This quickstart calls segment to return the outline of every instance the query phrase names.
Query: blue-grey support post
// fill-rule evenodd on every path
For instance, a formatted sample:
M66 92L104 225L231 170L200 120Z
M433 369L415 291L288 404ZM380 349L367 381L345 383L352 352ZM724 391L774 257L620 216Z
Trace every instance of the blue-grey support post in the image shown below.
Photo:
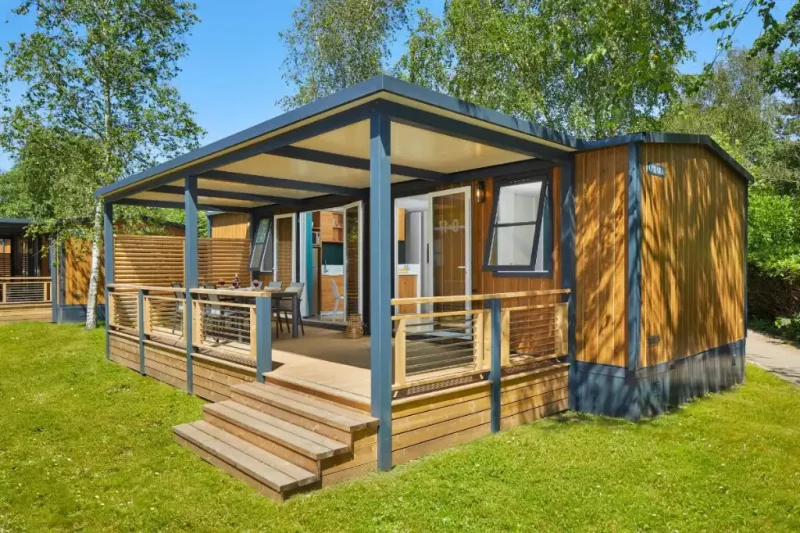
M256 330L256 357L257 381L264 383L264 373L272 371L272 346L271 323L271 298L267 296L259 296L255 298L255 316L257 321Z
M184 195L185 223L184 279L185 297L185 322L184 326L186 351L187 392L193 393L193 366L192 355L194 347L192 341L193 307L190 289L198 287L198 221L197 198L197 178L192 176L186 178Z
M628 148L628 258L628 281L627 324L628 352L627 365L628 372L634 372L638 369L640 360L641 318L641 269L642 215L641 207L642 199L642 186L641 163L640 159L641 147L640 143L629 143Z
M139 288L137 297L138 305L138 327L139 349L139 356L140 374L145 375L145 318L144 314L145 298L146 291Z
M391 326L391 259L390 250L392 239L390 230L391 218L391 154L390 119L376 111L371 117L370 122L370 282L371 414L379 419L378 440L378 468L385 471L392 467L391 388L392 335Z
M491 422L491 432L495 433L500 432L501 408L501 305L499 299L492 299L487 301L490 312L491 336L491 351L489 380L491 384L491 390L490 394L491 404L490 416Z
M110 298L108 285L114 283L114 266L115 262L114 257L113 218L113 204L108 201L104 201L104 228L103 232L104 244L104 278L106 286L104 294L105 296L105 311L106 347L106 357L110 359L110 336L109 338L110 327L109 323L111 319L110 312Z

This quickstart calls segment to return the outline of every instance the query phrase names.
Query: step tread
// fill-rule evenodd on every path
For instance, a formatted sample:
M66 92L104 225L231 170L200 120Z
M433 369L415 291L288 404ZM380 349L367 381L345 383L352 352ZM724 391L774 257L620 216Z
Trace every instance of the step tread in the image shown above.
M233 390L245 396L275 406L316 421L321 422L345 431L353 432L376 425L378 420L362 412L339 405L334 402L316 397L273 384L248 383L234 386Z
M289 461L275 455L255 445L205 421L201 420L194 423L195 427L219 440L239 449L265 464L270 466L296 480L301 487L315 482L320 478L315 474Z
M285 492L299 487L299 481L283 472L253 457L240 449L209 434L202 430L202 426L198 427L198 422L174 426L173 431L179 436L203 450L278 492Z
M332 387L327 385L317 383L298 377L285 375L275 372L271 372L265 376L268 382L280 386L283 384L293 385L310 391L314 391L351 402L356 405L347 405L352 409L357 405L359 409L368 412L370 408L370 399L364 396Z
M223 402L205 405L204 410L208 412L264 437L277 442L313 459L318 460L349 451L350 447L345 444L323 436L291 423L266 414L233 401L229 400Z

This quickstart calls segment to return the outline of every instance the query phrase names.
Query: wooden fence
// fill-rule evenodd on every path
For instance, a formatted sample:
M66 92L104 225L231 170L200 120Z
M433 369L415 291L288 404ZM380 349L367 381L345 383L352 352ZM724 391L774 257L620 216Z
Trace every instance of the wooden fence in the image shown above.
M173 283L184 283L184 238L179 236L115 235L115 284L134 284L146 286L168 286ZM242 283L250 283L249 261L250 241L246 239L199 238L198 255L199 278L201 283L212 283L222 279L229 284L237 274Z

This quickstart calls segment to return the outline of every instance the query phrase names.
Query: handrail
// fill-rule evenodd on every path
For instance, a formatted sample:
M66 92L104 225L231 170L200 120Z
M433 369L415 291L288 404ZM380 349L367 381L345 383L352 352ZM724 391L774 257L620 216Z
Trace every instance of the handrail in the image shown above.
M391 300L391 305L423 304L434 303L449 303L462 302L483 301L497 299L524 298L532 297L569 294L571 289L555 289L551 290L525 291L503 293L497 293L473 295L443 296L423 297L395 298Z
M271 293L275 292L279 292L277 289L273 290L242 290L220 289L214 289L192 288L189 293L193 294L214 295L233 297L250 297L254 298L259 297L271 297Z
M185 293L185 289L181 287L159 286L152 286L132 284L116 283L107 284L107 288L114 290L119 289L134 290L157 291L162 291L180 293Z
M34 282L51 281L51 276L12 276L10 277L0 277L0 282L8 282L29 281Z

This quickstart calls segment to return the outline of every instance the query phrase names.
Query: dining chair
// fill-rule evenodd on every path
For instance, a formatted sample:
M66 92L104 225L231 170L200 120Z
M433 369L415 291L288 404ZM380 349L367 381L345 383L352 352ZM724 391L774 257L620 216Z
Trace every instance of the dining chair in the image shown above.
M279 338L279 332L282 331L282 327L280 319L280 299L277 298L272 300L272 312L274 313L276 321L276 338ZM282 289L283 283L282 281L272 281L268 283L268 287L272 289Z
M332 294L335 302L333 316L333 321L336 321L339 306L340 302L342 303L343 313L343 321L344 319L344 296L342 296L334 279L331 279L332 287Z
M288 298L283 298L278 301L279 311L283 312L285 321L287 325L287 329L291 327L288 320L288 313L293 311L292 299ZM302 301L301 295L305 284L302 282L292 282L287 288L285 292L298 293L298 309ZM302 312L298 312L298 320L303 335L305 334L302 316Z

